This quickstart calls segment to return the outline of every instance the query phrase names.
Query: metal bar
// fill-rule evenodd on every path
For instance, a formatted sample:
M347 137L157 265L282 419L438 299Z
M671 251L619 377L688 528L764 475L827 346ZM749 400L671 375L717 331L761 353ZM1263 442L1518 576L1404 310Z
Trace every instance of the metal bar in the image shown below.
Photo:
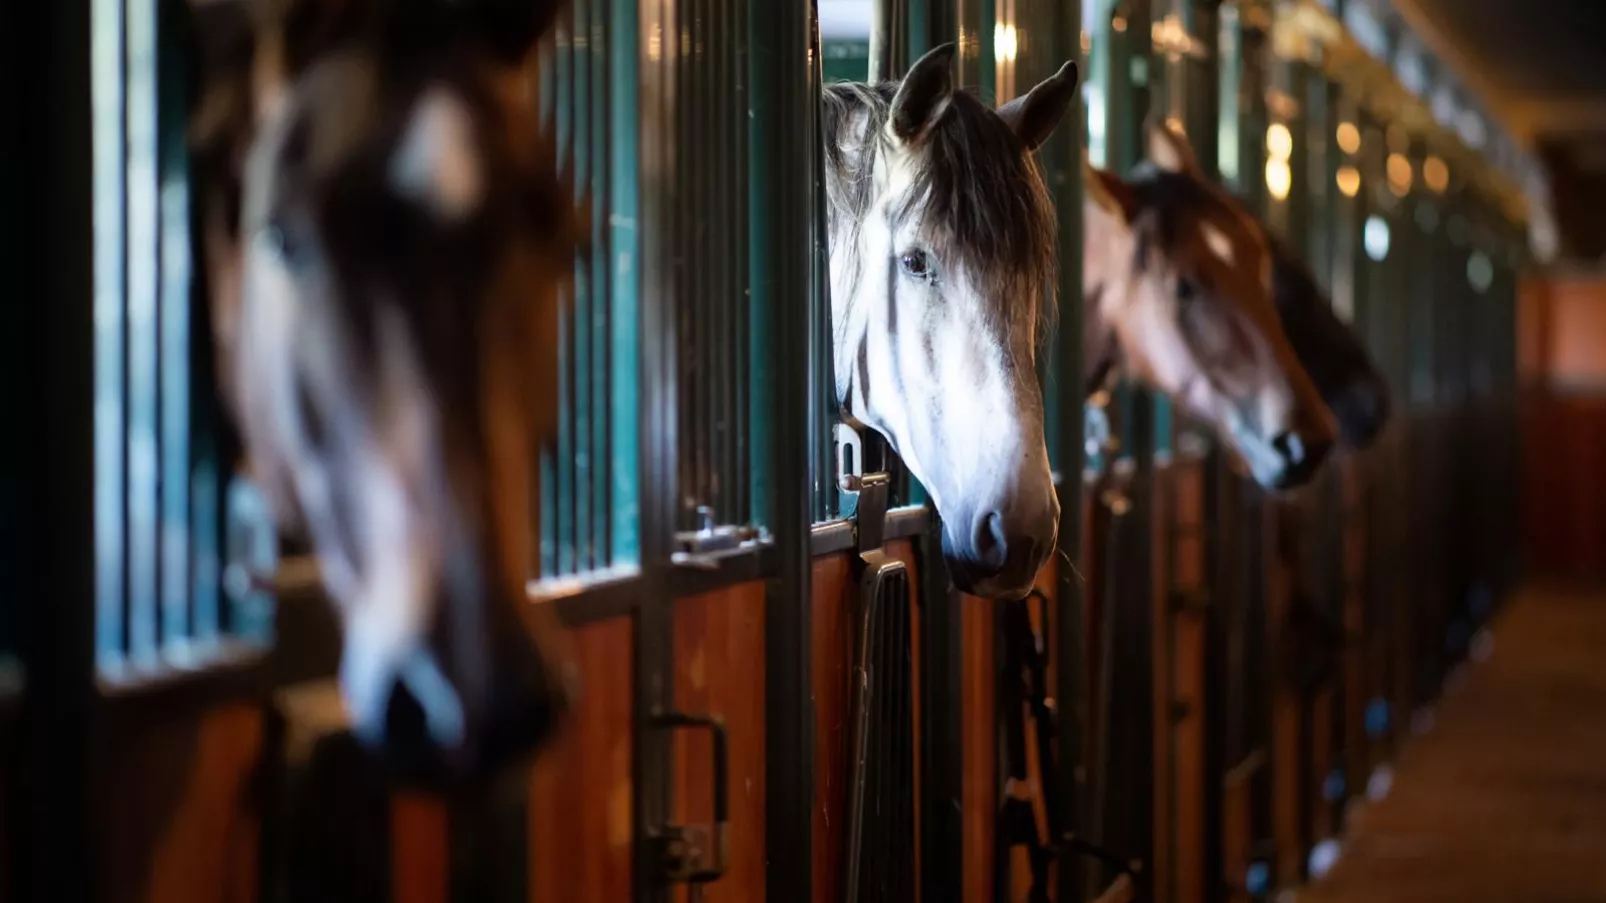
M761 349L770 368L762 402L772 420L764 457L770 479L767 518L775 542L776 570L766 587L766 771L785 780L766 781L766 898L772 903L812 900L812 844L814 716L810 691L810 604L809 490L815 475L810 446L819 402L807 388L821 349L815 342L799 342L825 315L825 287L817 257L798 250L819 247L823 223L817 205L820 70L814 4L793 2L765 6L763 15L749 7L749 126L751 289L755 350Z
M868 81L872 84L896 78L894 54L896 32L901 23L896 15L896 0L872 0L871 28L869 42Z
M16 491L28 528L17 532L10 552L29 565L16 569L11 599L35 601L16 608L20 656L28 677L17 732L21 771L30 777L16 786L13 844L8 861L11 898L83 903L96 898L98 837L93 812L95 621L98 570L96 501L106 489L96 485L96 286L111 278L108 292L120 292L116 234L100 233L112 245L104 259L96 260L97 198L117 200L120 189L120 129L94 115L117 98L119 77L94 64L97 58L120 59L121 5L113 0L64 0L46 5L6 4L0 11L0 71L8 122L30 124L0 135L8 199L20 202L0 209L0 217L16 218L5 252L5 268L14 298L48 299L48 303L0 305L21 308L14 372L28 375L28 388L12 399L18 421L33 424L28 442L13 450L16 473L31 475ZM119 207L106 212L120 222ZM115 272L97 272L103 262Z
M159 403L161 458L160 519L162 526L159 572L162 617L161 638L165 646L197 643L198 599L191 596L193 543L199 544L191 507L192 425L193 368L191 344L205 344L206 332L192 338L190 309L194 299L190 221L191 197L188 184L187 121L188 70L176 7L170 3L160 10L158 73L160 246L159 308L161 387Z
M610 273L607 297L612 385L608 401L613 452L611 463L610 561L616 564L642 560L642 479L649 474L642 461L642 430L646 423L642 405L646 379L656 378L645 368L642 315L642 243L639 229L642 213L643 104L651 100L641 92L642 71L637 0L606 0L608 12L608 169L606 213L607 261L604 269Z
M669 819L672 774L668 738L654 723L655 713L672 709L672 610L666 587L680 489L680 394L676 338L681 335L678 311L685 285L674 262L682 225L676 209L682 116L677 80L681 47L676 11L664 0L644 0L641 5L640 34L659 36L658 54L649 53L641 60L640 103L640 159L642 182L639 198L642 272L659 276L639 282L640 369L638 375L640 538L642 593L638 604L635 637L634 771L635 861L633 877L635 903L667 900L670 891L658 881L653 836ZM613 0L620 24L634 19L631 0ZM635 33L618 41L617 48L637 48Z

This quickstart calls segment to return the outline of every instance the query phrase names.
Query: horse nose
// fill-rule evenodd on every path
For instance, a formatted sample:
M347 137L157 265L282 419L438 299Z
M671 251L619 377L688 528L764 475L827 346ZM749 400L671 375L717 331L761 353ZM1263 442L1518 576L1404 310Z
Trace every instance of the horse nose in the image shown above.
M378 723L353 725L403 781L430 787L490 776L529 757L551 734L563 709L565 697L533 646L525 656L491 653L492 664L483 681L451 680L433 655L422 651L396 671L384 709L373 714ZM476 694L464 685L483 684L483 691Z
M1324 440L1316 440L1299 432L1290 430L1277 435L1272 440L1271 445L1281 459L1282 467L1277 483L1279 488L1287 488L1301 485L1309 480L1324 460L1330 449L1330 443Z
M1050 506L1042 522L1019 511L1014 517L995 509L984 510L970 518L964 532L944 530L944 554L956 586L963 591L986 596L1019 594L1029 588L1057 532L1057 506Z
M974 551L973 562L978 573L985 577L995 576L1002 571L1008 559L1009 543L1004 527L1003 518L997 511L988 511L976 518L972 526L972 547Z

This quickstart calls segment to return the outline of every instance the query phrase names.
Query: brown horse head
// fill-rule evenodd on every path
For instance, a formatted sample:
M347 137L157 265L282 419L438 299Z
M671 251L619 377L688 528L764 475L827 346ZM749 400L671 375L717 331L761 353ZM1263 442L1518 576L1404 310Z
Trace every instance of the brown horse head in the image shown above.
M1173 399L1212 428L1235 451L1261 486L1278 489L1301 485L1313 475L1337 438L1332 418L1286 339L1272 300L1272 256L1264 231L1234 200L1204 177L1186 141L1166 124L1148 127L1148 161L1127 180L1089 167L1086 173L1085 278L1089 374L1100 374L1115 365Z
M248 25L213 29L233 51L215 48L195 126L212 296L224 395L237 420L251 464L283 523L304 527L344 625L341 689L358 736L413 771L434 777L474 774L537 745L566 704L548 615L530 605L525 594L535 489L530 476L539 442L553 430L557 292L570 271L576 246L576 209L539 124L529 57L557 14L556 3L533 0L266 0L253 7Z
M1387 382L1358 336L1333 311L1331 300L1288 243L1276 235L1269 235L1274 274L1274 302L1287 340L1337 421L1342 440L1352 448L1363 449L1369 446L1386 426L1391 410Z

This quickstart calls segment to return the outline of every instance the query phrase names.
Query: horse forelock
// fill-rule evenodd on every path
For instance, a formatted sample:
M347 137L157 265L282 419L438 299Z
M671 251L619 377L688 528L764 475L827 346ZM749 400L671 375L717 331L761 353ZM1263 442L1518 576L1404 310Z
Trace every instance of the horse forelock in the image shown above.
M956 92L945 113L901 159L907 175L902 195L892 201L891 214L898 223L914 223L941 261L958 262L1002 317L1035 317L1039 342L1049 333L1057 307L1051 300L1058 281L1057 222L1054 206L1039 168L1007 125L971 92ZM876 198L877 171L895 150L885 130L898 82L838 83L825 86L823 118L827 191L833 253L848 255L849 282L856 284L862 269L859 236Z

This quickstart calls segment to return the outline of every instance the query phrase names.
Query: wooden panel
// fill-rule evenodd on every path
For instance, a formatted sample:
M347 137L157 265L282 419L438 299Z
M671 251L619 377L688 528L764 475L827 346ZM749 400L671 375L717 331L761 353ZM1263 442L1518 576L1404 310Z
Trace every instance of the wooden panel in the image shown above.
M813 898L818 903L832 903L842 898L842 873L847 805L848 751L851 738L851 679L854 657L854 618L859 588L854 572L854 556L850 553L815 559L812 572L811 669L815 706L815 804L812 822ZM920 680L918 578L913 544L905 539L889 543L886 552L908 565L912 592L911 613L915 669L912 706L916 744L914 752L917 787L921 756L919 745ZM916 854L918 863L921 794L915 793Z
M1275 876L1278 887L1292 887L1302 880L1306 845L1302 809L1302 739L1305 713L1300 693L1283 677L1275 681L1271 710L1271 747L1272 827L1277 853ZM1268 530L1275 539L1269 560L1266 584L1267 624L1272 633L1269 640L1274 650L1280 645L1282 627L1287 616L1294 586L1295 563L1289 542L1300 532L1289 523L1298 514L1291 505L1274 502L1268 504Z
M579 676L581 698L567 727L536 762L531 786L531 903L616 903L630 899L632 883L633 793L633 622L622 618L585 625L569 632L574 666Z
M1174 610L1173 601L1204 586L1206 572L1203 513L1203 467L1199 461L1183 458L1165 472L1165 503L1160 509L1172 518L1167 543L1155 553L1170 565L1156 609L1156 624L1169 648L1169 663L1157 663L1157 724L1163 724L1162 743L1156 750L1156 766L1165 772L1164 783L1157 787L1156 804L1171 870L1161 886L1169 889L1168 897L1180 903L1201 903L1206 894L1205 837L1205 763L1207 738L1205 732L1206 649L1209 622L1207 610ZM1168 788L1168 797L1158 795L1161 786Z
M1606 385L1606 279L1596 278L1560 279L1526 285L1519 297L1519 365L1525 378L1553 385L1585 386L1597 390Z
M1150 629L1151 653L1152 825L1149 868L1155 899L1164 903L1171 900L1176 875L1173 858L1176 840L1172 810L1174 789L1172 717L1173 681L1171 652L1173 643L1172 622L1174 527L1176 469L1172 464L1156 464L1153 473L1153 507L1150 522ZM1124 667L1118 660L1116 668Z
M1599 465L1606 460L1606 396L1571 396L1536 391L1524 396L1522 410L1522 515L1525 565L1530 574L1578 579L1598 579L1606 575L1606 470Z
M158 903L240 903L256 900L257 879L258 822L252 783L261 754L263 716L255 706L241 705L218 709L199 718L164 721L120 738L115 755L106 756L103 789L104 865L96 880L104 900Z
M993 898L995 859L995 818L999 803L997 788L997 679L999 663L996 654L995 611L987 600L965 595L961 601L962 637L961 703L962 713L962 801L964 876L964 903L989 903Z
M449 823L445 806L440 797L421 793L399 792L393 795L391 803L391 891L393 903L446 903L450 898L450 864Z
M764 583L754 582L676 601L674 613L674 698L677 709L694 715L711 714L723 718L728 734L729 773L728 784L731 826L730 858L725 877L707 886L702 899L715 903L744 903L765 898L765 689ZM674 770L673 817L678 824L706 824L712 821L712 746L706 733L681 731L673 742ZM679 888L675 898L687 900L687 889Z
M1334 815L1333 808L1323 791L1323 785L1333 766L1333 736L1336 705L1332 686L1324 685L1316 694L1311 703L1309 715L1310 719L1309 783L1307 790L1313 800L1309 836L1316 839L1326 838L1333 833Z
M850 722L851 677L853 656L852 594L856 587L851 574L851 560L847 554L815 559L812 574L813 609L811 647L811 668L813 695L815 700L815 804L812 821L813 899L818 903L831 903L842 898L843 827L846 817L846 783Z

